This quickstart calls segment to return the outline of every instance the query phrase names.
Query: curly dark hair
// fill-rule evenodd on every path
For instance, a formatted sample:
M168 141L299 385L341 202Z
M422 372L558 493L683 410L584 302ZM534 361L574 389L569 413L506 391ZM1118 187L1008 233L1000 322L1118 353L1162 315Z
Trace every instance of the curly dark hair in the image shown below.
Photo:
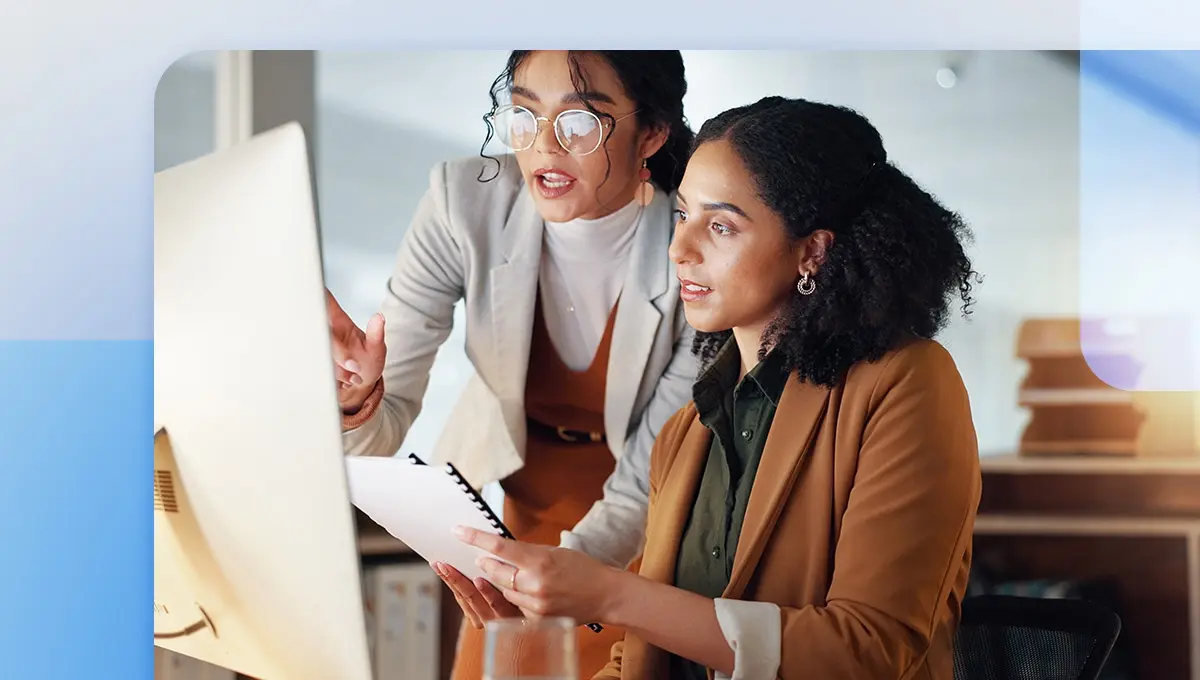
M822 228L835 236L824 261L812 278L817 287L813 295L794 295L764 332L760 358L770 349L783 353L785 367L804 381L829 386L837 384L855 362L877 360L908 337L932 338L947 324L952 297L961 297L963 316L970 315L972 278L980 282L962 245L972 236L962 219L889 162L879 132L861 114L844 107L798 99L768 97L752 104L728 110L706 122L696 137L694 148L719 139L730 143L754 182L760 200L782 218L790 235L797 241ZM697 333L693 351L708 365L732 332Z
M683 112L683 100L687 90L684 64L680 51L620 51L589 51L601 58L613 69L625 92L638 108L637 121L647 127L662 126L668 130L668 140L647 162L652 181L669 194L679 186L692 146L694 135ZM491 117L499 107L499 93L513 85L514 72L533 51L520 50L511 52L504 69L493 82L489 92L492 105L491 111L484 116L487 134L480 151L481 156L499 165L499 161L483 153L494 134ZM569 51L568 56L576 92L583 93L589 91L577 51ZM614 123L613 117L596 109L585 99L584 106L602 119ZM604 140L606 159L609 135Z

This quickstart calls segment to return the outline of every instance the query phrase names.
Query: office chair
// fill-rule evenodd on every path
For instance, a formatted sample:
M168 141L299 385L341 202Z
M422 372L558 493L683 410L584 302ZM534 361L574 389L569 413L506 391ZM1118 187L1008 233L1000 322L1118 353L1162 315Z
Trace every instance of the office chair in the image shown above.
M1112 611L1096 603L1079 599L1058 599L994 595L967 597L963 603L961 624L955 640L954 659L954 680L1098 680L1120 631L1120 618Z

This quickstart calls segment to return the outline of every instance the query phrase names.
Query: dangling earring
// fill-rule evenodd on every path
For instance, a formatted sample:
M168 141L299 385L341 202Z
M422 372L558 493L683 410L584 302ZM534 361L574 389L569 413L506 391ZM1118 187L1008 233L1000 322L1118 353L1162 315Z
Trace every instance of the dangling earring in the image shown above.
M810 295L815 291L816 287L815 281L811 279L809 273L804 272L797 285L797 291L802 295Z
M653 200L654 196L654 188L651 182L651 174L648 168L648 162L644 158L642 167L638 173L640 184L637 190L636 199L639 204L643 207L649 206Z

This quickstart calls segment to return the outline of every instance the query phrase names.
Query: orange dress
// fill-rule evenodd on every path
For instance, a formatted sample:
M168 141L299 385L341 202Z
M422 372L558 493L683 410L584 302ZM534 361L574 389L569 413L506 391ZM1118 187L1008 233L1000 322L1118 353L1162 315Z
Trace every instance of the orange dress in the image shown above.
M502 519L518 541L547 545L559 545L561 531L570 530L603 495L603 485L615 467L615 460L605 441L593 441L582 433L604 433L604 408L609 350L616 307L610 313L607 327L590 366L583 371L573 371L562 362L545 327L540 297L535 309L525 401L528 430L524 467L501 482L505 495ZM608 663L612 645L624 637L624 631L607 625L600 634L581 626L577 632L580 679L589 679ZM484 633L464 621L451 680L482 680ZM561 437L558 427L567 431Z

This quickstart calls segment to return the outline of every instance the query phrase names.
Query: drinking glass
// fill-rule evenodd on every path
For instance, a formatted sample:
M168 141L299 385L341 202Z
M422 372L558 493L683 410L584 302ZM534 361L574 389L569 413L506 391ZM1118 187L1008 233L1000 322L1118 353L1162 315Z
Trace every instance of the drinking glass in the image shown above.
M524 619L514 618L490 620L485 625L484 680L578 680L578 654L576 646L577 624L573 619L562 617Z

